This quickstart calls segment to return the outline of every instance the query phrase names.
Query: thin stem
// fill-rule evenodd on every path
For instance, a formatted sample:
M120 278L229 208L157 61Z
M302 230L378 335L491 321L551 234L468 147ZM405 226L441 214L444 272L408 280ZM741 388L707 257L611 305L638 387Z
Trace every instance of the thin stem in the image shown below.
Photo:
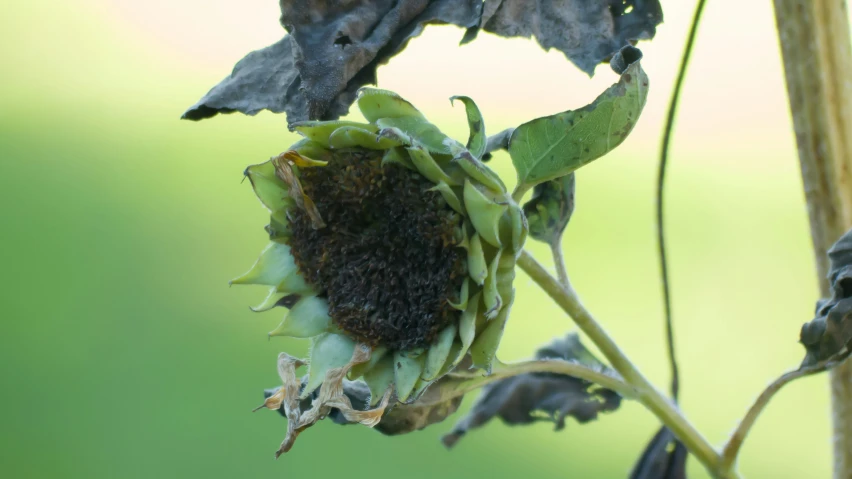
M838 359L820 362L814 365L787 372L771 383L757 398L723 448L721 468L723 473L732 469L735 465L741 447L747 435L759 416L777 392L785 385L799 378L823 372L842 362L849 353L848 351Z
M561 241L561 237L550 245L559 282L567 289L573 289L570 283L565 264Z
M515 202L520 205L524 196L529 190L532 186L527 185L523 184L518 184L512 194L512 197Z
M638 396L635 389L618 377L599 370L593 369L578 363L555 359L533 360L509 364L496 364L490 375L486 376L480 374L450 373L450 380L455 382L450 388L447 383L435 390L437 394L430 395L429 390L417 401L418 406L427 406L444 402L449 398L465 394L499 380L525 373L552 373L565 375L585 380L614 391L626 399L634 399ZM441 392L448 389L449 394Z
M490 153L500 149L507 150L511 137L514 132L515 128L508 128L494 135L488 137L486 143L486 147L484 155L490 156Z
M636 389L638 400L667 426L688 449L714 476L718 476L721 459L719 454L712 446L680 412L677 407L650 383L633 364L580 301L575 292L564 287L553 277L527 251L522 251L518 259L518 266L526 272L575 322L604 355L616 371L620 373L626 382ZM730 471L726 477L733 479L738 477L736 471Z
M679 374L675 353L672 312L663 221L664 217L663 204L664 183L669 150L679 98L695 39L699 22L705 5L705 0L699 0L696 6L686 44L682 56L674 88L668 109L661 146L661 153L658 172L656 202L657 239L662 281L668 354L672 376L671 383L671 393L673 400L677 402L679 390Z

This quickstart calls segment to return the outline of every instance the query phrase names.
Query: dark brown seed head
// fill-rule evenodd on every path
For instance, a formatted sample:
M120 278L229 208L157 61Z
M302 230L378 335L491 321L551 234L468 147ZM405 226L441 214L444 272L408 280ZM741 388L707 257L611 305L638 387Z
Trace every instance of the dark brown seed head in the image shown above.
M405 350L427 346L443 328L459 316L447 302L456 300L466 273L466 253L458 244L455 233L463 218L447 205L440 193L426 191L435 185L417 173L395 164L381 166L382 152L354 149L335 151L335 158L326 167L301 168L300 179L305 194L312 199L326 224L325 228L315 229L305 211L295 209L290 216L292 234L288 241L302 275L328 298L330 314L336 325L356 340L395 350Z

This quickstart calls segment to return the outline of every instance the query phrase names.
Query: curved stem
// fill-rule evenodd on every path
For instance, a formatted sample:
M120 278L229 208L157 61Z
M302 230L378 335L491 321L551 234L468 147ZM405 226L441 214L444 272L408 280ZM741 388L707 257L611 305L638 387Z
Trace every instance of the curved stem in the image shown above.
M752 426L772 398L782 387L796 379L825 371L840 363L848 356L850 351L847 350L844 354L835 359L818 363L808 367L803 367L783 374L769 385L757 398L723 448L721 466L720 470L724 473L734 468L741 447Z
M663 222L664 216L664 192L665 176L671 139L678 103L691 53L694 45L698 27L706 1L699 0L696 6L688 36L681 60L675 84L669 105L663 134L658 171L656 199L656 223L658 250L661 272L667 343L670 366L672 375L671 382L671 393L673 400L677 402L679 390L679 375L675 352L670 289L668 273L666 247Z
M486 145L485 154L488 154L494 151L502 149L504 150L508 150L509 142L513 133L514 133L515 128L508 128L500 132L487 138Z
M449 381L445 381L441 387L434 389L434 393L430 396L431 389L427 389L423 396L417 401L417 406L428 406L442 403L450 398L465 394L496 381L526 373L550 373L561 374L585 380L616 392L626 399L637 399L637 392L633 387L614 375L590 368L581 364L557 359L546 359L525 361L511 364L495 364L491 374L486 376L479 374L451 373Z
M561 241L561 237L556 241L551 244L551 249L559 282L567 289L572 289L566 268Z
M518 259L518 266L522 269L574 320L577 325L595 344L608 360L614 369L621 374L625 381L636 390L638 400L667 426L688 449L714 476L735 479L739 477L735 471L729 471L727 476L720 476L721 457L713 447L680 412L677 407L649 382L627 357L613 340L582 304L574 291L564 287L554 278L526 251L522 251Z
M526 193L532 186L524 184L518 184L512 194L512 198L517 204L521 205L523 197Z

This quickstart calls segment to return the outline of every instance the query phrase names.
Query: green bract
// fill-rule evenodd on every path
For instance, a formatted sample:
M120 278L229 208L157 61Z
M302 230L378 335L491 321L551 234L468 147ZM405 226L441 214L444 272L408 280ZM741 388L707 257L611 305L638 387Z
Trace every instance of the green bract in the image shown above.
M248 167L246 173L259 199L270 212L269 243L254 266L232 283L267 285L270 293L255 310L267 310L277 305L290 306L288 315L270 335L310 338L312 344L306 380L300 394L303 399L344 370L350 379L365 381L372 394L372 405L389 394L401 402L410 402L469 355L474 368L490 371L514 297L513 283L515 263L528 233L525 217L498 177L479 160L484 151L484 124L473 101L461 96L472 129L467 146L447 137L408 102L390 91L362 88L356 101L368 124L345 121L303 122L293 128L306 138L270 161Z

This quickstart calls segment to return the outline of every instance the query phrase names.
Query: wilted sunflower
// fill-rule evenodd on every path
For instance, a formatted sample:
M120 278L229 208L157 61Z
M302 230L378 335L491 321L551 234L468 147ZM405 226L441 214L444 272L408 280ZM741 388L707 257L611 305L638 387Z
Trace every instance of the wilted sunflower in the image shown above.
M268 162L248 167L246 173L259 199L272 212L267 230L271 241L252 268L232 283L269 285L269 296L254 310L263 311L279 305L291 309L281 324L269 335L312 339L308 376L300 395L303 400L332 377L340 383L345 373L352 381L361 378L372 392L371 405L392 395L400 402L411 401L469 354L474 368L489 371L514 298L513 282L515 262L527 234L526 219L498 177L478 160L486 148L480 112L469 98L459 97L467 109L471 132L467 147L445 136L408 102L390 91L362 88L356 101L368 124L345 121L303 122L292 127L306 138ZM303 363L283 353L278 370L295 368ZM288 401L284 387L268 407ZM331 391L340 385L322 385Z

